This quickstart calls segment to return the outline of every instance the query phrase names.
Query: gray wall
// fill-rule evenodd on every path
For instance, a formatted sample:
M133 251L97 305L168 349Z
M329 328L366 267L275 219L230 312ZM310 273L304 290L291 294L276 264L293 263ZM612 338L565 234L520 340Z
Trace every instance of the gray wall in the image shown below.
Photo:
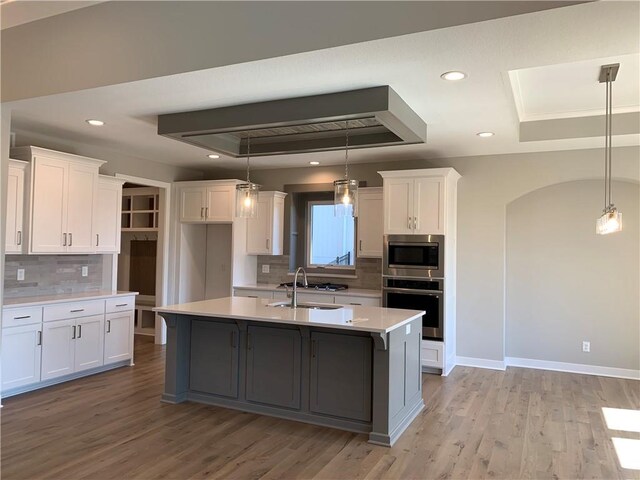
M640 189L637 183L613 182L613 200L623 215L623 231L606 236L594 235L595 221L603 206L603 185L601 181L575 181L542 188L517 199L507 206L506 356L636 369L640 367L640 293L639 221ZM582 353L582 340L591 341L591 353Z
M458 184L457 316L457 355L466 357L503 361L505 356L505 264L506 210L509 203L528 193L550 185L577 180L602 178L603 165L603 149L593 149L442 159L417 159L412 161L360 164L350 166L351 177L367 181L369 187L383 184L377 171L454 166L462 176ZM268 189L282 189L284 184L315 183L327 183L343 176L343 166L264 170L252 172L252 179ZM613 172L614 178L640 183L640 147L620 147L613 150ZM592 229L595 216L589 220L588 228ZM592 214L596 216L601 209L599 205ZM596 194L596 202L601 201L601 194Z

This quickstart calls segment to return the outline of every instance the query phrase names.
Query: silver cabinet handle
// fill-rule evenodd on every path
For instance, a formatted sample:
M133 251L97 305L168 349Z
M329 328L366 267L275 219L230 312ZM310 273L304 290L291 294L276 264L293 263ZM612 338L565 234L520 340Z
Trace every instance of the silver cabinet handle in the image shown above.
M270 247L270 239L267 238L266 241L266 247L268 251Z
M412 229L412 217L408 217L408 229Z
M76 339L76 326L72 326L72 339Z
M17 231L17 244L18 246L22 245L22 231Z
M69 246L72 246L72 233L69 233Z
M77 337L78 339L81 338L82 332L81 325L78 325L78 337Z
M14 320L18 320L31 318L31 316L30 315L26 315L24 316L14 317Z
M75 310L70 310L70 313L77 313L82 312L85 310L83 309L73 309Z
M38 331L37 346L41 346L42 344L42 331Z
M209 207L205 207L205 217L206 219L209 218Z
M107 333L111 333L111 321L109 320L107 320Z
M200 214L201 218L204 218L204 207L201 207L201 212Z
M117 304L114 306L119 307L124 307L128 305L128 303L123 303L125 304Z
M67 233L63 233L63 246L67 246Z
M99 246L99 234L96 234L96 247Z
M359 250L362 251L362 240L359 240Z
M413 229L415 230L417 227L417 217L413 217Z

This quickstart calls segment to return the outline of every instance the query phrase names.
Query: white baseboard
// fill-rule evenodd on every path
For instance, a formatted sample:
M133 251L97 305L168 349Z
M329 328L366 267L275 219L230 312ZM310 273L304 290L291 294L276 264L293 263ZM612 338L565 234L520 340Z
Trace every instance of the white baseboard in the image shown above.
M470 357L456 356L455 366L466 366L482 368L498 370L505 370L505 365L504 361L494 360L479 358Z
M620 368L599 366L561 362L533 359L513 357L505 357L505 364L508 366L548 370L575 373L603 376L629 379L640 380L640 370L626 369Z

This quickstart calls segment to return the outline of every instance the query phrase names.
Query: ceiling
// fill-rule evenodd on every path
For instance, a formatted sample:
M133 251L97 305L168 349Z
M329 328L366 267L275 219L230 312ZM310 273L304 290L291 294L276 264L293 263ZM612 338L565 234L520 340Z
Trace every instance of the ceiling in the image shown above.
M427 123L427 143L351 151L350 162L366 162L576 149L602 147L603 141L601 134L586 137L520 142L520 122L600 115L604 114L604 86L596 82L601 64L619 62L621 66L614 88L614 112L640 112L638 96L640 36L639 3L607 1L585 4L295 54L84 90L9 102L12 112L12 130L28 140L29 132L119 150L131 155L186 167L240 169L245 161L223 156L216 161L206 158L208 151L157 135L157 115L161 114L388 85ZM327 164L339 164L345 159L341 151L256 158L251 164L255 168L305 166L312 160ZM614 146L640 145L639 132L614 137ZM463 70L469 77L456 83L442 80L439 75L450 70ZM91 117L107 122L104 127L92 127L84 122ZM480 138L475 134L484 130L496 133L492 138Z
M74 0L70 1L58 0L41 1L25 0L6 0L0 1L2 8L0 18L0 24L2 29L9 28L28 23L45 18L101 3L100 1L90 1Z

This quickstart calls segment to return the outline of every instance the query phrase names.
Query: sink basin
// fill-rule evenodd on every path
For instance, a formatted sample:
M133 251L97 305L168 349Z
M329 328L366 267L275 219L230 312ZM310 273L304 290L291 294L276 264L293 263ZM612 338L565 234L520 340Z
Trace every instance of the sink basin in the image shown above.
M297 308L313 309L324 310L334 310L338 309L343 308L343 306L334 304L312 303L299 303L297 304ZM291 308L291 303L288 301L281 302L275 302L266 305L272 307L287 308Z

